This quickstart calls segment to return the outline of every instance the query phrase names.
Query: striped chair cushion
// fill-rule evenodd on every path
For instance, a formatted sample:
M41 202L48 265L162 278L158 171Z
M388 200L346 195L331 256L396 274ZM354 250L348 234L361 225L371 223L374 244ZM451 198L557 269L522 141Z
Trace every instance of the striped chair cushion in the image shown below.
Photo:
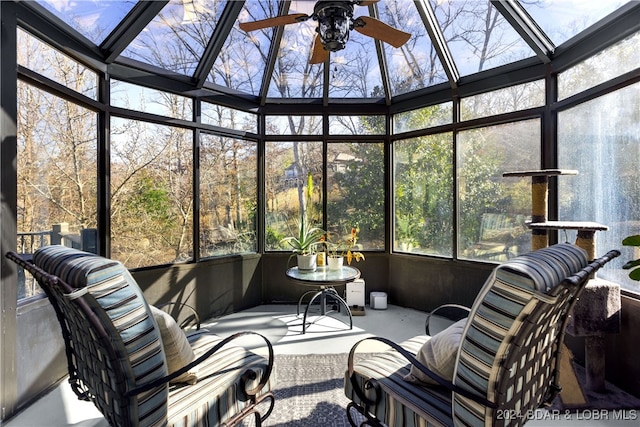
M238 413L246 407L248 402L238 378L249 368L257 373L256 379L247 383L247 388L254 388L264 376L267 366L267 359L241 347L227 344L212 356L198 366L198 381L194 386L172 385L169 391L169 426L216 426L229 417ZM218 336L203 331L187 335L197 358L221 340ZM272 373L268 382L258 395L259 396L273 389L276 376Z
M561 281L587 265L586 252L577 246L566 244L560 244L520 256L498 266L485 284L473 305L458 354L454 383L500 404L500 413L504 414L507 408L513 408L513 414L525 417L528 409L535 409L544 397L543 393L549 385L552 372L553 351L567 300L549 294L558 294L557 287ZM456 424L473 426L494 425L496 420L494 411L455 393L452 408ZM523 423L526 419L516 419L514 424ZM507 362L507 358L518 362Z
M368 408L371 413L388 426L418 427L451 425L451 394L441 387L426 387L405 381L404 377L410 372L410 366L405 358L395 350L389 350L364 360L354 365L354 374L359 388L364 390L364 383L371 378L375 379L380 386L381 391L378 403ZM415 356L429 337L424 335L416 337L399 344ZM364 405L354 390L346 371L344 385L346 396L355 403ZM374 390L368 390L369 398L375 398Z
M126 373L125 378L117 379L125 382L127 390L166 375L167 369L161 340L156 324L140 289L128 271L121 263L80 251L61 246L54 245L41 248L34 255L34 263L49 273L59 277L74 288L85 288L93 298L85 298L101 320L104 328L113 336L112 345L118 355L122 371ZM131 425L150 426L164 423L166 419L168 387L163 386L146 393L142 393L129 401L129 417ZM113 403L114 396L97 396L93 401L105 415L114 408L100 407ZM79 339L92 339L88 332L85 337L73 337ZM87 372L87 374L102 375L95 373ZM91 390L93 394L99 390Z

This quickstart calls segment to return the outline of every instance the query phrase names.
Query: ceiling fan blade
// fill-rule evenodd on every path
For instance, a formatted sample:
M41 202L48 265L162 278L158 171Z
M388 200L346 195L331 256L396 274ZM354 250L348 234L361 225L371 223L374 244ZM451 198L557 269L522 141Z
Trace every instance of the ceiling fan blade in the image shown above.
M380 40L398 48L407 42L411 36L410 34L390 26L374 18L362 16L354 20L354 29L364 35Z
M293 14L281 16L274 17L256 21L244 22L239 24L240 29L244 31L248 32L270 27L281 26L305 21L310 17L302 12L297 14Z
M314 39L312 48L312 52L311 57L309 61L310 64L316 64L325 62L329 58L330 52L324 49L321 39L319 34L317 34Z

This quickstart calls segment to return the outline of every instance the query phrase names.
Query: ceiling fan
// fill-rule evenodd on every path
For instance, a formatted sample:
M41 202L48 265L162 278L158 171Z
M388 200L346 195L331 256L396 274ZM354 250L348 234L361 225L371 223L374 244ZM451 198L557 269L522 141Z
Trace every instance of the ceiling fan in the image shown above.
M378 2L380 0L348 0L346 1L316 1L312 15L300 13L286 15L254 21L240 23L239 27L244 31L248 32L270 27L274 27L303 22L312 19L318 22L317 33L314 39L311 57L309 62L313 64L325 62L329 57L330 53L344 49L349 37L349 33L352 29L362 34L387 43L397 48L401 46L408 41L411 35L388 25L374 18L365 15L353 19L354 5L367 6Z

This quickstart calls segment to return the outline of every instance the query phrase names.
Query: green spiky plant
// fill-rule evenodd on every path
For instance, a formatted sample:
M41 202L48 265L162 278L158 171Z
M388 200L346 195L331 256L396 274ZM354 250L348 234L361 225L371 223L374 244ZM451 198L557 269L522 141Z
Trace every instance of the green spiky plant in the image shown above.
M633 280L640 281L640 268L635 268L640 266L640 259L635 259L637 260L632 260L623 265L623 269L631 270L629 273L629 277ZM633 235L625 238L622 242L623 245L626 246L640 247L640 235Z
M316 246L321 240L325 233L323 230L318 227L312 226L306 218L300 218L298 225L298 230L297 235L286 237L280 241L289 245L295 254L308 254L314 252Z

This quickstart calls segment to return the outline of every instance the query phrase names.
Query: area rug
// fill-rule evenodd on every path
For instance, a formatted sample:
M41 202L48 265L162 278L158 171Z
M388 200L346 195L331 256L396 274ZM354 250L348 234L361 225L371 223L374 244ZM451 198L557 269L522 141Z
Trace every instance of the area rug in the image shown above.
M348 354L311 354L309 355L276 355L275 359L276 373L276 385L274 393L276 402L273 412L263 425L268 426L287 426L314 427L327 426L336 427L349 426L346 414L346 407L349 401L344 394L343 387L344 375L347 365Z
M272 413L262 425L274 427L349 427L346 415L346 408L349 402L343 392L344 373L347 366L348 354L311 354L307 355L275 355L276 386L274 392L276 403ZM590 411L596 411L602 409L639 408L637 399L609 385L607 396L599 399L590 396ZM352 410L354 418L358 424L364 419ZM357 360L376 353L356 354ZM629 413L636 417L636 411ZM562 410L565 415L570 413ZM556 404L555 409L559 408Z

